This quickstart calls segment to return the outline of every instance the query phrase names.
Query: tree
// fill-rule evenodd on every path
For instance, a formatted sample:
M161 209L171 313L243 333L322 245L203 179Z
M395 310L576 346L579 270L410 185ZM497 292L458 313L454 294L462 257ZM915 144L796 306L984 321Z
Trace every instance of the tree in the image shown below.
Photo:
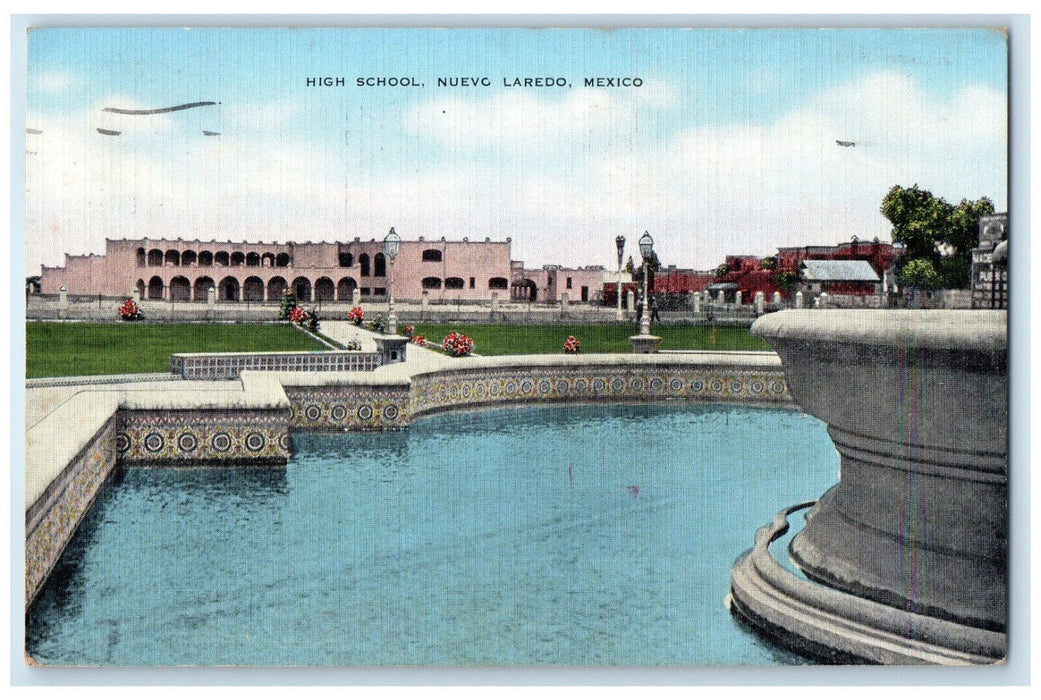
M889 190L882 201L881 212L893 225L891 234L893 241L905 243L906 255L898 263L902 268L914 261L928 261L933 272L937 277L937 287L960 288L968 285L972 249L978 245L978 225L980 217L994 213L993 203L985 197L977 201L963 200L955 207L914 184L910 189L895 185Z
M930 260L915 259L907 262L900 273L900 279L902 286L909 287L913 289L929 290L937 288L940 284L940 277Z

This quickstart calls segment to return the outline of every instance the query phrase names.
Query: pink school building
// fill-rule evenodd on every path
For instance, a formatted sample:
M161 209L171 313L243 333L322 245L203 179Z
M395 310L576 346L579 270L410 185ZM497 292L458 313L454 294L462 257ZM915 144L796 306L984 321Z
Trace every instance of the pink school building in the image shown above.
M351 302L356 288L363 298L387 296L393 275L393 294L396 299L417 301L425 297L432 302L500 299L558 301L565 292L572 301L598 301L602 293L602 267L568 270L552 266L539 270L525 270L522 263L510 259L511 241L429 240L402 241L393 266L384 254L382 241L354 239L350 242L260 243L214 242L157 239L107 240L105 254L65 255L65 266L43 267L40 282L40 293L54 296L64 289L70 296L83 295L126 297L136 291L141 299L206 302L211 289L216 301L278 302L286 289L292 289L299 301Z

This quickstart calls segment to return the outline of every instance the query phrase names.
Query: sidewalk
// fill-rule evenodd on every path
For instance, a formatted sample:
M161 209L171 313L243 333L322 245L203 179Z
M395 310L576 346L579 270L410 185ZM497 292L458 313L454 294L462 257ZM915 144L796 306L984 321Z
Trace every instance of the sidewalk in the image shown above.
M407 348L405 362L394 365L388 365L375 370L385 375L410 377L414 374L450 367L461 360L422 347L410 342ZM373 352L377 350L373 332L345 321L323 321L320 330L324 335L345 345L352 340L359 340L363 351Z

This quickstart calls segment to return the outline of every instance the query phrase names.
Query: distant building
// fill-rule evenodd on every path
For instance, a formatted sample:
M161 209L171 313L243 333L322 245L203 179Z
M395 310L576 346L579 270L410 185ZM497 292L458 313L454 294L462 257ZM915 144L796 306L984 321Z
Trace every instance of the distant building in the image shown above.
M1008 213L1000 213L990 216L981 217L979 224L979 246L972 250L971 257L972 308L981 308L1005 309L1008 305L1007 241L1008 235Z
M867 260L826 260L803 260L800 264L800 278L803 290L815 294L824 293L841 295L864 296L881 293L882 279Z
M384 254L382 240L341 242L267 243L210 242L160 239L106 240L106 252L101 255L66 255L63 267L43 267L39 288L42 294L56 294L63 285L70 295L128 296L134 291L148 300L206 301L211 289L218 301L278 301L286 289L292 289L300 302L351 301L357 289L363 298L386 297L393 272L395 297L404 300L487 300L494 294L504 299L509 293L511 273L510 241L435 240L402 241L393 266Z
M527 269L518 261L514 261L512 270L511 299L515 301L546 302L553 303L560 302L566 293L571 302L602 303L606 272L603 266L590 266L575 268L547 265L539 269Z

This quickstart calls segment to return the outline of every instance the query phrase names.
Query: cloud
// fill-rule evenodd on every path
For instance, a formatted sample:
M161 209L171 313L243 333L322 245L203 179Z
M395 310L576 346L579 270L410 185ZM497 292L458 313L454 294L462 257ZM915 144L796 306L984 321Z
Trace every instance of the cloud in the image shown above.
M49 94L58 94L66 92L72 88L77 82L77 78L71 73L63 71L51 70L34 73L32 77L32 83L34 92Z
M603 90L574 89L561 98L514 91L476 102L449 97L426 102L404 113L405 122L416 138L436 144L436 160L359 157L342 142L312 143L274 124L251 121L249 115L278 114L285 106L272 102L224 110L224 124L241 124L220 137L207 138L175 121L160 132L145 129L106 139L89 128L94 111L44 125L28 168L30 269L40 259L58 263L61 252L102 251L104 237L155 236L244 240L330 240L380 236L393 224L404 237L513 238L512 256L529 264L614 265L614 237L621 233L632 241L649 229L666 264L712 268L730 253L767 255L779 247L837 243L851 237L888 239L889 223L878 213L882 197L893 184L918 184L951 201L988 195L1002 209L1006 200L1006 110L1004 93L972 85L941 100L929 96L920 85L896 72L880 72L811 96L770 124L689 125L661 139L636 139L646 114L676 100L665 85L637 101ZM838 147L836 140L855 141L856 147ZM474 144L485 151L472 158Z

